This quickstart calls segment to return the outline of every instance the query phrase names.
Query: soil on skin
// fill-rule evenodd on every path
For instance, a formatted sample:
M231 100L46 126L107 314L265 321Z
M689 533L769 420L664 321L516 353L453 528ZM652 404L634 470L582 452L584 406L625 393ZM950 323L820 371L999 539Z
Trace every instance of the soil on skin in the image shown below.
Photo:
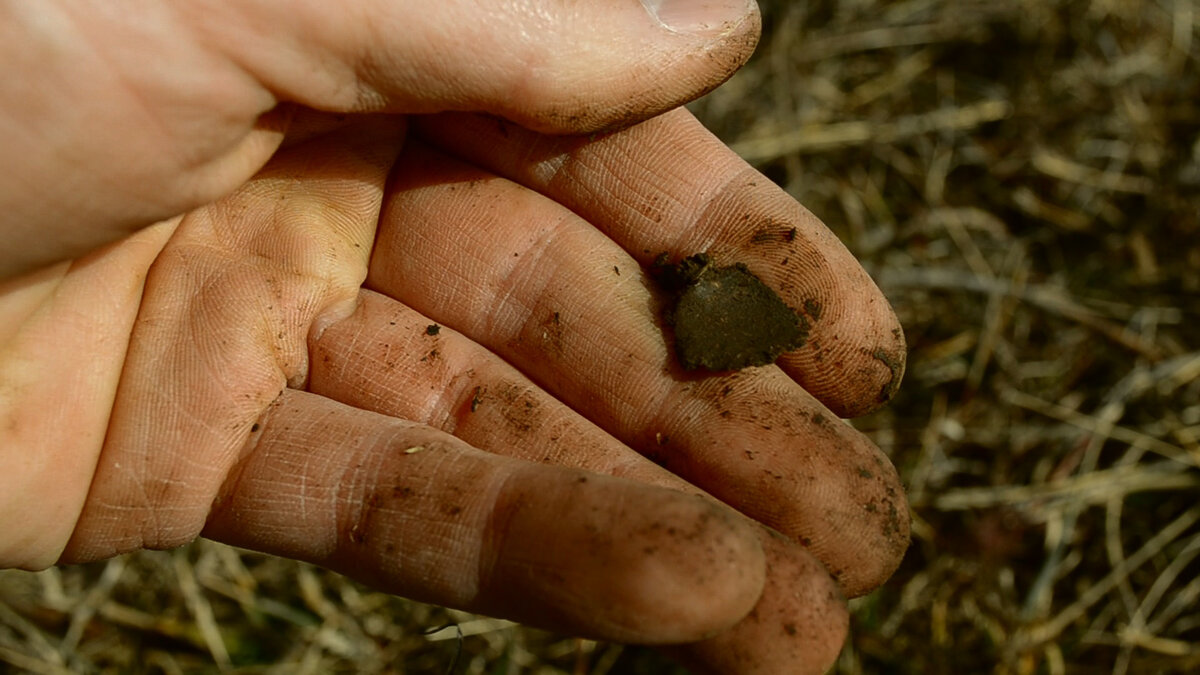
M673 330L676 357L685 370L731 371L773 363L783 352L797 348L803 344L807 334L807 327L799 315L784 303L778 294L740 263L724 267L715 266L707 254L701 253L686 258L676 265L669 265L661 257L652 273L673 299L666 311L666 322Z

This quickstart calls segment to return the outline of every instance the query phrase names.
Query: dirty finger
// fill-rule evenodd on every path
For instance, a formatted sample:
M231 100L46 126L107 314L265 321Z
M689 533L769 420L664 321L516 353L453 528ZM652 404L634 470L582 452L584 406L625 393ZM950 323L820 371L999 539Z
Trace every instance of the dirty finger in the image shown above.
M364 289L354 315L332 325L310 344L313 355L310 390L350 405L435 427L487 452L612 475L697 494L701 490L642 457L528 380L509 364L466 337L385 296ZM843 596L820 562L799 545L761 526L756 528L766 556L766 578L763 593L747 617L728 630L700 642L671 649L674 656L700 672L732 674L824 672L838 654L847 630L848 617Z
M893 398L903 376L906 348L900 325L882 293L842 243L814 215L738 157L682 108L606 137L556 137L539 135L493 118L460 114L421 118L416 125L423 137L456 155L542 193L569 208L607 234L643 266L665 252L674 261L704 251L725 264L742 263L776 290L797 314L805 333L798 347L782 355L778 365L838 416L853 417L869 412Z
M455 437L426 426L350 407L307 392L285 390L256 423L256 429L218 494L203 534L222 542L316 563L398 595L605 640L673 643L694 640L726 629L748 613L761 594L765 570L762 546L754 530L732 512L704 498L635 482L556 466L531 463L476 450Z
M850 596L864 593L888 578L907 546L908 512L895 470L879 450L773 365L705 378L683 372L673 360L660 320L660 298L638 264L622 248L573 213L538 194L420 146L410 145L395 166L367 285L464 334L500 355L537 383L628 446L759 521L792 537L819 558Z

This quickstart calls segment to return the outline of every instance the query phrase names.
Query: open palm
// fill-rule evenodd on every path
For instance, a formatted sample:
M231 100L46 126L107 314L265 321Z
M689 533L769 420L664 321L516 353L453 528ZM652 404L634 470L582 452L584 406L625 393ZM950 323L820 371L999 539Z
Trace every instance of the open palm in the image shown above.
M887 398L898 380L904 347L889 308L864 273L819 222L721 146L685 112L677 111L622 132L593 139L545 137L487 117L445 115L423 118L362 118L297 138L235 194L76 261L7 285L0 309L11 322L3 365L11 431L29 459L4 478L11 496L0 555L7 566L93 560L136 549L173 547L200 536L323 564L396 593L606 639L653 643L695 642L681 657L718 672L772 672L802 664L819 670L836 655L846 623L840 593L862 594L887 578L907 545L907 511L894 471L882 454L836 416L867 411ZM643 271L663 251L676 258L699 251L745 264L808 315L810 339L776 365L702 378L675 366L661 327L658 296Z

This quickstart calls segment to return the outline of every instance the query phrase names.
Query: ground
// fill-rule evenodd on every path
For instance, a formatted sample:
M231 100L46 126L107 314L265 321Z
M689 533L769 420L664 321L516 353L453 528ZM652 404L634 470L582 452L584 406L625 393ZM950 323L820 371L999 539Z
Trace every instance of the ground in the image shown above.
M911 347L906 382L891 406L856 423L893 457L910 492L915 542L900 570L882 590L853 603L853 633L835 673L1183 673L1200 671L1200 491L1200 106L1200 6L1193 0L857 0L797 2L765 2L765 38L751 66L693 108L713 131L827 222L866 266L897 308ZM0 572L0 662L20 672L212 672L229 663L239 672L476 673L664 673L672 667L651 651L575 640L391 598L311 567L201 542L185 549L39 573Z

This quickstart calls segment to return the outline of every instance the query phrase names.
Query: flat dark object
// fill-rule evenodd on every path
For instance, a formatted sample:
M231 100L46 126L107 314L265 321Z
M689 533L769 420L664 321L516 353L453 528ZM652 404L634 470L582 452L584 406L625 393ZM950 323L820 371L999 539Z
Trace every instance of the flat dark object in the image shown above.
M676 291L676 303L669 309L667 319L674 329L676 358L686 370L730 371L773 363L783 352L802 346L807 332L799 317L775 292L740 263L727 267L714 267L705 254L690 257L670 270L665 286Z

